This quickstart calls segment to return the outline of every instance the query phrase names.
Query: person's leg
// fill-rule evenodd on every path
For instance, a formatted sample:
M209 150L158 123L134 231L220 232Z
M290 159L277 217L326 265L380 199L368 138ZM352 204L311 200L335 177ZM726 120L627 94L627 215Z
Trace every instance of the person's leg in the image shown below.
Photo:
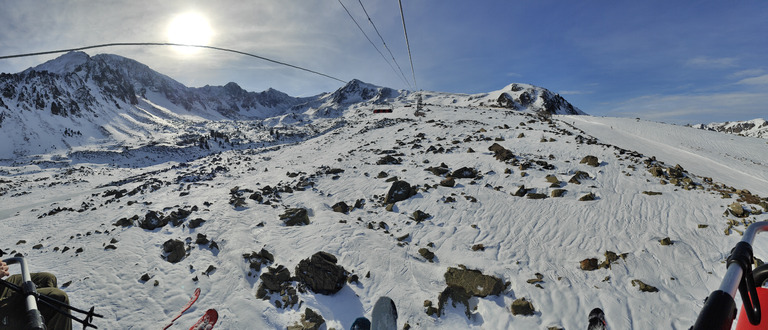
M67 315L69 314L69 310L63 307L55 306L58 309L68 314L66 315L60 313L43 303L39 303L38 307L45 321L47 329L52 330L72 330L72 321ZM63 303L69 305L68 295L63 291L57 288L40 288L36 291L42 296L47 296Z
M33 282L37 288L57 288L57 278L53 274L45 272L41 272L39 273L32 273L30 276Z
M6 327L10 329L15 329L24 327L25 321L23 317L25 309L25 303L22 295L6 287L0 287L0 327ZM21 285L22 281L21 275L13 275L5 279L9 283L19 286Z
M4 280L6 281L17 286L21 286L22 280L22 279L21 275L17 274L16 275L12 275ZM10 296L16 292L4 286L0 288L0 299L3 299Z

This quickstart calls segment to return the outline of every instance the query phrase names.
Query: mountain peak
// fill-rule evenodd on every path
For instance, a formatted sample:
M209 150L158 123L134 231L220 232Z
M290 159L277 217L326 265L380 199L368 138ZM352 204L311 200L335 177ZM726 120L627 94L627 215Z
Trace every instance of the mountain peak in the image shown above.
M69 52L56 58L26 70L23 72L34 71L46 71L57 74L64 74L74 72L76 68L84 64L89 61L91 57L86 53L79 51L72 51L74 52Z

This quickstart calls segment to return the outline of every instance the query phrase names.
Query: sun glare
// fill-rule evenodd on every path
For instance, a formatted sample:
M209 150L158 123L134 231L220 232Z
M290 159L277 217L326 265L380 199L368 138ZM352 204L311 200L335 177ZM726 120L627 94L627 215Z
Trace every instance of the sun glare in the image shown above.
M175 16L168 25L167 33L168 39L170 43L194 45L209 45L212 34L212 30L205 17L196 13L186 13ZM186 55L195 54L202 49L195 47L173 47L179 52Z

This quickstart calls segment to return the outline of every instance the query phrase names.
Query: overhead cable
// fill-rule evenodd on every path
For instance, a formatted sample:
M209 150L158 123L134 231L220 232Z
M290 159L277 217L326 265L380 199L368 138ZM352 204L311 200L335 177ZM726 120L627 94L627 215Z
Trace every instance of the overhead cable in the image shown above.
M382 36L369 15L363 4L361 0L358 0L368 20L373 27L375 31L380 38L385 48L389 53L393 61L394 62L403 78L407 81L407 78L405 78L405 75L402 69L397 62L392 52L387 45Z
M414 84L414 87L415 85L417 90L418 89L416 81L412 58L411 53L406 26L403 12L402 1L398 0L400 8L401 15L402 21L407 47L409 57L411 66Z
M344 9L348 15L356 25L358 28L369 42L389 65L395 73L397 76L397 72L390 62L387 60L385 56L372 41L367 35L362 28L354 18L350 12L346 7L341 1L342 0L338 0L339 3ZM402 80L409 86L409 89L411 87L410 83L406 80ZM405 77L401 78L402 79Z
M0 60L14 58L60 53L64 53L74 51L79 51L88 49L118 46L176 46L191 47L204 48L240 54L253 57L277 64L301 70L335 80L343 83L347 83L347 81L322 73L295 65L271 59L261 56L236 50L218 47L202 45L197 45L173 43L106 43L108 44L103 44L74 48L41 52L20 54L12 55L0 56Z

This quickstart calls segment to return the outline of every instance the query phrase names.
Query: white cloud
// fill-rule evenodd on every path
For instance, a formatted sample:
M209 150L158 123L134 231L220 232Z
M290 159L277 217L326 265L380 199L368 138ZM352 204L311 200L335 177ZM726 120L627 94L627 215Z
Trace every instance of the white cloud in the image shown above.
M745 77L756 76L763 74L766 71L762 69L749 69L745 70L742 70L734 73L729 76L730 78L734 78L736 79Z
M746 78L741 80L736 84L751 85L768 85L768 74L764 74L764 75L754 77Z
M717 121L728 121L754 119L763 116L768 108L768 94L762 93L737 92L730 93L659 95L648 95L635 98L619 103L607 112L607 116L632 117L640 117L648 120L678 123L693 123Z
M586 91L570 90L566 90L558 92L561 95L578 95L591 94L594 92L590 91Z
M716 58L703 56L699 56L688 60L685 64L688 66L702 67L713 68L721 68L732 67L736 66L737 59L732 57Z

